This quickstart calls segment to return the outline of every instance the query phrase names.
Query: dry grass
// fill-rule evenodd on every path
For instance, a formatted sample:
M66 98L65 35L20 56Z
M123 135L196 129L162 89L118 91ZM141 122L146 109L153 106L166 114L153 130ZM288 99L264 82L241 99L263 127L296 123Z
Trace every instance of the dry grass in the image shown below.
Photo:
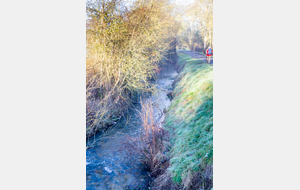
M154 181L152 184L151 189L154 190L178 190L181 188L175 184L172 180L171 174L166 170L165 170L163 174L158 176Z
M142 152L144 159L144 161L148 167L151 172L152 175L156 175L160 173L160 167L163 162L167 159L163 152L164 148L163 138L166 132L164 131L162 127L162 123L163 121L161 119L157 120L156 119L154 115L153 108L151 100L148 100L144 102L141 102L142 106L142 109L140 113L140 116L142 120L143 126L141 133L140 139L141 145L142 145L140 149Z
M187 176L183 179L182 184L183 185L176 184L173 182L171 174L166 168L161 175L157 176L151 185L151 189L156 190L192 190L196 189L211 190L213 186L213 182L212 178L213 174L213 166L211 165L204 170L206 171L201 171L194 173L190 171L189 171Z
M136 154L141 156L139 158L143 164L144 163L146 167L150 172L152 177L154 177L162 173L163 170L169 166L167 162L168 158L164 153L169 149L170 145L166 139L168 136L167 132L162 128L163 119L162 121L163 115L159 118L155 118L154 114L153 107L151 100L147 100L145 101L141 101L142 108L139 114L142 121L142 127L140 132L137 137L127 137L124 146L130 153L133 152L138 153Z

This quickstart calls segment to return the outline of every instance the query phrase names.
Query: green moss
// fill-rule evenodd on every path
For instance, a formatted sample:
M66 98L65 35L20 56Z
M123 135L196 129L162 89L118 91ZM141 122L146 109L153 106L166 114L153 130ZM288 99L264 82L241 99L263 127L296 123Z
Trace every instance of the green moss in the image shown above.
M182 53L178 53L179 57L178 61L178 65L182 70L178 77L179 79L173 92L174 96L172 103L167 112L166 117L165 128L172 133L170 141L172 145L170 165L171 163L170 169L173 179L177 183L181 183L183 179L187 175L189 171L200 171L213 161L213 66L202 62Z

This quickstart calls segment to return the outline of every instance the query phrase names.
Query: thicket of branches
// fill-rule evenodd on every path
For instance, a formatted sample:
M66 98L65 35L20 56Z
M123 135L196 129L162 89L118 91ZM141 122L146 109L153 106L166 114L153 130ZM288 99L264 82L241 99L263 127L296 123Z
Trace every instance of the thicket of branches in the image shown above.
M138 0L130 4L120 0L93 0L86 3L87 18L86 25L86 131L87 137L93 135L97 130L102 129L112 124L128 107L132 102L134 94L142 92L152 91L154 87L149 81L155 75L158 70L158 64L164 57L169 50L176 34L177 27L177 23L171 14L173 7L169 5L168 0Z

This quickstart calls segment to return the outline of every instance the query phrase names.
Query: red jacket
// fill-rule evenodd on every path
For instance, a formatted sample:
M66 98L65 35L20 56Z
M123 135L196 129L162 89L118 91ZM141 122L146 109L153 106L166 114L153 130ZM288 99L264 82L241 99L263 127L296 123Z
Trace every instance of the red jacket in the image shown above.
M208 54L208 48L206 51L206 56L211 56L212 54ZM211 48L211 52L213 53L213 50Z

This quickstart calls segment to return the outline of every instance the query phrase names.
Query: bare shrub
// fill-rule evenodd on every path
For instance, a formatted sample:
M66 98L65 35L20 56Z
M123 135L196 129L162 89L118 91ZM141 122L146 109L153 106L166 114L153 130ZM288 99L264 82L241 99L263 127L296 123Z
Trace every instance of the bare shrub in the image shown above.
M134 152L141 156L139 158L143 164L144 163L146 167L150 172L152 177L159 175L161 171L168 167L168 163L167 162L168 158L165 153L169 147L169 143L165 140L168 136L167 132L162 128L163 119L163 115L159 118L155 118L153 107L151 100L141 101L141 111L139 111L139 115L141 119L142 123L142 127L140 132L137 137L127 137L124 146L130 152Z
M174 7L170 6L167 0L137 0L128 5L122 0L88 0L86 4L87 17L86 22L86 131L87 137L94 135L96 131L103 130L111 124L114 118L125 112L132 102L133 95L142 92L146 92L153 91L154 87L150 80L155 76L158 69L158 63L164 59L168 54L170 49L174 49L174 38L179 25L171 14Z

